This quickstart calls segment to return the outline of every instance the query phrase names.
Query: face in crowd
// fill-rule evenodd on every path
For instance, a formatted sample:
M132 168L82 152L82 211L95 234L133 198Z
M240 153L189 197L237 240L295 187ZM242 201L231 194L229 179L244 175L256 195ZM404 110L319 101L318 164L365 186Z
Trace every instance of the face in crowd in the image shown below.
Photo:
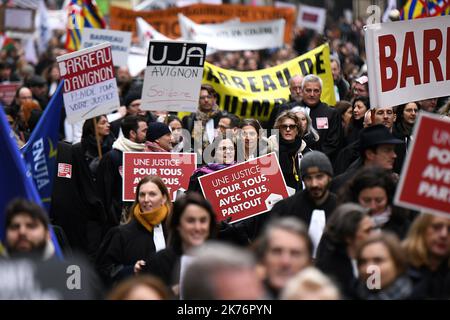
M241 136L243 139L246 150L253 150L256 148L258 141L258 133L256 129L252 126L248 125L241 128Z
M168 200L165 195L164 195L156 184L150 181L149 182L143 183L137 191L138 193L138 200L140 208L142 212L148 212L159 208L165 204Z
M402 114L404 122L408 124L409 125L413 125L415 122L419 111L418 106L415 102L411 102L407 104L406 105Z
M235 150L234 143L229 139L222 139L219 143L215 151L215 155L214 158L216 163L226 164L230 164L234 161L235 157Z
M137 143L145 143L146 139L147 132L148 128L148 124L144 121L139 121L138 123L138 127L137 131L131 130L130 133L130 140Z
M190 248L199 246L205 242L208 238L210 233L210 225L211 219L209 214L207 210L199 205L193 204L189 204L185 209L180 219L180 223L177 229L180 235L183 244L183 248L185 251Z
M41 255L45 248L47 241L51 238L48 230L39 219L33 219L28 213L24 212L15 215L6 231L6 246L10 255L13 256L19 256L31 254Z
M331 69L333 77L333 79L335 82L339 80L340 76L340 74L341 70L339 65L337 61L332 60L330 64L331 65Z
M367 245L361 251L358 261L358 270L361 278L366 284L371 273L368 271L375 266L379 272L379 289L384 289L394 282L400 274L400 270L397 270L397 266L391 253L387 246L382 242L374 242Z
M322 90L320 83L321 82L307 82L304 84L302 96L303 94L303 102L305 102L305 104L309 106L313 106L317 105L320 101Z
M385 189L381 187L377 186L375 187L362 189L358 196L358 201L360 205L366 208L370 208L370 213L375 215L382 213L386 211L388 206L388 197Z
M392 170L394 166L395 160L397 156L395 152L395 145L391 144L383 144L376 147L375 151L370 149L366 151L366 159L372 163L377 165L387 170Z
M199 103L199 109L204 112L210 112L213 108L216 103L216 101L215 97L206 90L202 89L200 92Z
M396 115L394 112L392 107L384 107L382 108L376 108L374 114L375 114L374 119L374 123L377 124L382 124L390 130L393 126L396 119Z
M127 113L130 115L140 115L144 116L146 115L146 111L141 109L141 99L138 99L131 102L127 109Z
M98 134L102 137L108 136L110 133L110 124L106 117L105 116L101 116L99 120L97 122L97 130Z
M171 138L171 142L172 146L173 146L181 142L182 138L182 125L179 120L174 119L176 120L172 120L168 125L170 128L172 132Z
M359 100L355 102L353 110L353 117L355 120L359 120L363 118L365 114L368 109L368 105L367 107L362 101Z
M431 257L437 260L440 260L448 258L450 254L450 219L445 217L433 216L431 222L427 228L425 232L425 244Z
M329 187L331 182L331 177L327 174L323 172L319 171L319 167L311 167L307 169L307 173L304 177L303 180L306 189L309 195L315 202L319 202L327 196L329 191Z
M291 231L279 228L274 228L269 235L269 241L267 251L264 257L264 263L267 281L269 282L270 286L277 290L281 290L286 285L287 281L293 277L297 273L311 264L311 257L307 242L303 237Z
M305 113L302 111L298 111L300 112L296 112L296 114L300 121L302 132L307 132L308 123L307 120Z
M299 132L299 128L298 128L296 123L293 119L289 118L284 118L281 123L279 127L281 137L288 142L291 142L295 140Z
M231 119L224 117L222 117L219 121L217 127L219 131L219 133L224 134L226 134L228 129L229 131L231 128Z
M291 99L295 101L300 102L302 99L302 87L303 77L299 76L295 76L291 79L289 89L290 89Z

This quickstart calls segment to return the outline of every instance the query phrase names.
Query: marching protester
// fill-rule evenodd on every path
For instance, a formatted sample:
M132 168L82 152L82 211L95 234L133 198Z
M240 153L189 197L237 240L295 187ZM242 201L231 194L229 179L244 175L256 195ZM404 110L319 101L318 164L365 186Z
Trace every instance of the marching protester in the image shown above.
M406 254L408 269L407 273L413 282L413 297L416 299L449 299L450 295L450 219L446 217L437 216L426 213L423 213L415 219L410 228L407 236L403 243L403 248Z
M44 260L55 259L55 248L50 238L49 223L49 219L45 210L35 203L26 199L18 198L9 203L5 213L5 225L6 233L5 250L3 257L12 258L25 258Z
M107 216L107 220L106 229L119 224L122 219L122 178L123 152L129 151L140 152L144 151L146 137L148 126L145 118L141 116L132 116L130 115L122 119L121 125L121 129L123 136L118 137L112 146L112 150L106 153L100 161L97 173L97 190L106 212Z
M251 253L243 249L225 244L213 242L198 248L193 252L194 259L187 268L180 286L181 298L189 300L259 300L264 298L265 294L262 282L258 273L255 259Z
M138 184L136 190L136 198L130 210L130 214L126 223L111 229L105 236L99 249L96 264L99 273L102 277L106 284L110 285L129 276L133 275L135 263L140 260L149 260L152 254L166 248L166 242L168 234L165 223L169 216L171 208L170 196L167 188L160 177L154 176L145 176Z
M239 127L240 131L237 139L236 139L238 149L237 156L237 161L242 162L270 153L274 151L274 147L272 143L269 139L262 135L262 128L260 124L257 120L253 119L244 119L240 122Z
M371 210L369 212L377 227L395 234L399 239L404 239L409 228L412 218L412 213L405 209L394 205L393 198L396 186L396 182L392 173L382 168L374 166L375 167L365 167L355 173L354 177L342 188L338 194L339 203L351 202L358 203L363 207Z
M146 135L146 139L144 151L149 152L170 152L172 149L172 133L170 127L164 123L158 122L153 122L149 124Z
M167 118L167 124L170 128L172 134L171 136L171 140L172 152L180 152L184 151L187 152L191 150L184 150L189 146L185 145L185 138L182 133L182 123L180 119L178 117L169 115Z
M356 258L358 266L359 280L356 286L356 295L358 299L367 300L404 300L412 298L413 286L411 279L407 276L406 271L407 267L405 254L402 250L399 239L388 233L381 233L383 234L371 236L358 246L356 254ZM379 282L371 286L368 285L370 280L371 271L376 268L380 269Z
M210 154L205 155L213 161L195 170L192 175L189 182L188 191L196 192L202 194L201 186L197 178L211 173L231 166L236 163L236 147L234 142L230 138L218 136L209 147Z
M318 142L318 151L325 153L332 161L337 154L340 143L341 130L342 130L339 114L332 108L325 103L321 101L321 97L323 88L323 83L322 79L315 75L312 74L305 77L302 83L302 105L306 107L312 120L313 127L318 131L320 138Z
M379 124L362 129L360 135L359 148L360 154L359 158L350 165L345 172L335 177L332 183L331 190L334 192L338 192L341 187L349 180L352 178L357 170L363 167L374 166L378 166L392 172L397 156L395 152L395 145L402 144L402 141L394 137L384 125Z
M73 248L81 251L88 255L91 260L95 261L95 255L102 238L104 225L107 220L107 216L99 196L96 186L99 164L102 156L111 150L115 138L110 131L110 125L105 114L85 121L83 125L83 132L80 143L72 144L59 142L57 160L58 165L68 168L70 165L70 179L63 177L56 177L55 182L51 210L51 214L57 224L63 228Z
M303 132L302 136L302 140L306 142L306 146L311 149L317 148L316 144L320 137L316 130L312 125L312 121L305 107L298 106L291 109L291 112L295 113L300 120L302 132Z
M290 91L289 102L278 106L275 106L272 111L266 127L269 130L274 127L276 120L282 112L287 111L300 104L302 100L302 84L304 77L298 74L293 76L293 77L289 79L289 89Z
M217 231L216 217L214 211L209 202L198 194L194 193L188 193L188 194L176 200L173 205L172 210L167 220L168 240L166 249L157 252L146 261L141 260L137 261L134 268L135 272L146 273L154 275L163 280L166 285L171 288L175 296L179 296L179 288L181 261L183 255L189 255L190 250L200 246L209 239L215 238Z
M367 210L360 206L353 203L347 203L337 207L328 221L322 238L319 245L315 264L317 268L332 278L336 283L346 299L353 299L355 296L355 286L358 275L358 271L356 261L356 254L358 246L374 232L375 225Z
M298 219L294 217L285 217L270 221L266 226L264 231L257 240L255 246L256 256L265 276L264 283L268 295L273 299L278 299L282 290L284 289L288 281L300 271L311 265L312 261L312 254L313 246L307 230L304 224Z
M290 111L283 111L276 120L274 128L279 130L279 136L273 135L268 139L274 146L274 150L278 153L280 166L287 186L293 188L296 192L303 189L302 182L299 174L302 159L304 155L311 151L306 145L306 142L302 138L303 135L302 128L299 117L294 113Z
M202 160L202 150L205 149L208 145L212 143L215 137L215 130L216 130L220 119L223 114L216 102L217 94L213 87L206 84L201 84L198 108L197 112L192 113L188 116L183 117L182 121L184 130L185 129L191 134L192 146L198 145L201 149L201 150L194 150Z

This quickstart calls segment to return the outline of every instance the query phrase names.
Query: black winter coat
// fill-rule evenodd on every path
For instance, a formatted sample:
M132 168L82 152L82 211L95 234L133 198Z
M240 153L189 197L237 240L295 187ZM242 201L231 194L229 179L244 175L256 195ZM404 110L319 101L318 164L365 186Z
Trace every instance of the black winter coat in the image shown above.
M58 166L70 166L70 174L63 176L55 176L50 215L53 219L54 224L59 225L64 231L72 248L76 251L80 251L88 255L92 261L95 257L95 254L101 241L102 234L101 229L106 220L106 215L99 197L96 191L95 184L88 162L85 158L85 151L80 143L73 145L63 142L58 143L58 153L57 158Z
M133 270L135 263L139 260L149 260L152 255L157 251L153 239L153 232L150 232L136 220L132 219L129 223L112 228L105 237L99 249L96 262L96 268L106 284L111 284L116 281L119 281L129 276L133 275ZM165 221L159 226L162 227L165 238L167 239L167 232L164 227Z
M317 268L333 279L340 289L341 292L344 296L344 298L351 299L355 297L355 288L357 280L354 275L351 260L346 251L345 245L334 243L325 233L321 240L317 251L317 255L315 264Z

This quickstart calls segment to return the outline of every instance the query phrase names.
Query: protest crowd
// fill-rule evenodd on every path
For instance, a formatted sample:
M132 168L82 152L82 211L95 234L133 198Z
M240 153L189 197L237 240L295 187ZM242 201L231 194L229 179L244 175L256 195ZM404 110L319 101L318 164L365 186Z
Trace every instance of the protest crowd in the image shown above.
M195 299L216 300L381 300L450 299L450 67L442 69L447 94L439 94L392 105L372 99L371 90L380 90L380 79L371 77L371 62L365 40L365 17L350 19L338 5L334 12L326 11L323 32L294 23L280 46L254 50L215 50L207 52L194 99L196 112L176 111L162 105L153 110L149 95L148 74L152 57L147 58L148 42L135 32L131 37L131 48L144 50L143 60L130 50L128 62L107 69L112 57L109 47L101 47L87 59L70 62L82 49L73 37L81 29L52 29L48 37L31 40L2 32L0 58L0 93L3 139L0 153L2 194L9 197L1 202L0 299L76 299L149 300ZM440 161L444 186L434 193L444 209L429 210L400 203L399 188L407 187L412 160L419 117L428 115L447 126L447 137L442 132ZM51 180L48 196L32 197L29 189L17 194L9 192L20 178L2 158L13 149L12 154L24 154L23 170L32 169L37 193ZM74 117L84 94L95 87L81 81L103 82L113 107L100 114ZM83 290L66 290L67 265L80 265ZM101 22L97 29L109 29L114 17L106 12L103 18L94 1L83 1ZM42 142L32 140L42 128L55 130L55 141L47 152ZM38 1L50 10L69 12L78 1ZM398 96L415 97L412 83L417 85L414 71L408 69L406 94L396 91ZM398 10L389 10L390 24L403 23L400 10L412 1L398 1ZM439 78L437 55L423 65L435 71L429 82ZM12 280L22 272L35 274L31 284ZM187 87L168 89L160 94L183 94L187 97ZM433 187L422 182L420 192L430 194ZM261 167L266 158L274 172L268 173ZM96 76L81 78L82 69L89 69ZM254 102L268 93L267 106ZM58 107L57 116L44 123L45 118ZM11 6L20 6L20 1L5 1ZM51 293L52 282L61 295ZM297 70L287 67L294 59ZM196 69L189 63L185 65L194 73ZM53 157L51 168L44 163ZM27 149L33 162L28 165ZM268 209L249 212L261 206ZM261 92L263 86L274 89ZM6 148L6 140L15 142ZM248 10L259 8L247 5Z

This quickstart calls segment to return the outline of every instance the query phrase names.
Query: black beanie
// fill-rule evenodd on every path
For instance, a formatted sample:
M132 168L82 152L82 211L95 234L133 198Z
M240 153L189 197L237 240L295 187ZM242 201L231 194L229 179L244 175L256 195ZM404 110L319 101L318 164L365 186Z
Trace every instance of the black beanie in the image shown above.
M148 142L149 141L154 142L161 137L171 132L170 128L166 124L159 122L151 122L148 127L146 138Z

